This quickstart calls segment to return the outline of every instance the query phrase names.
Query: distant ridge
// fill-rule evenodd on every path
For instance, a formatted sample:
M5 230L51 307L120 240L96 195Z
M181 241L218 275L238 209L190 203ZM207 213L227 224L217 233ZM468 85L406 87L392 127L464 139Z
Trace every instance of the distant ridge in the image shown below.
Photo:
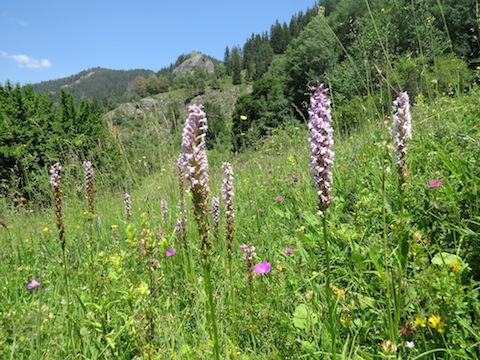
M147 77L155 72L145 69L121 70L115 70L98 67L85 70L77 74L54 80L45 81L38 83L32 85L35 91L52 94L55 99L63 88L67 89L72 94L76 101L80 101L82 98L91 99L96 99L100 101L109 101L118 102L123 100L127 92L128 84L134 80L138 76L142 76Z

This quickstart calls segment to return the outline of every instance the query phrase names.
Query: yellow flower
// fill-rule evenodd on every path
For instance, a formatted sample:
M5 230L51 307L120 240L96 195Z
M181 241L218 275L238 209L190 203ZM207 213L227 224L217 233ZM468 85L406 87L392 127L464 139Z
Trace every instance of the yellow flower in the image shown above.
M113 224L112 226L111 224L111 229L113 230L118 229L118 225L117 224Z
M45 227L45 229L44 227L42 231L45 233L49 232L49 228L47 227Z
M136 290L139 294L144 295L149 294L149 291L148 286L146 282L142 282L138 288Z
M437 328L441 322L441 316L437 315L431 315L428 319L428 326L432 328Z
M106 255L105 254L102 250L101 253L100 251L98 255L101 259L102 258Z
M352 319L350 316L346 316L345 318L340 319L341 324L343 325L347 325Z
M415 324L422 327L426 327L427 321L427 319L425 318L420 318L418 315L414 321Z
M345 299L345 290L339 288L332 284L330 284L330 287L333 293L339 297L341 299Z
M443 334L445 331L445 327L444 327L445 325L443 321L442 321L438 324L437 328L437 332L441 334Z
M450 262L450 267L453 272L458 272L460 270L460 266L458 262L456 261L451 263Z

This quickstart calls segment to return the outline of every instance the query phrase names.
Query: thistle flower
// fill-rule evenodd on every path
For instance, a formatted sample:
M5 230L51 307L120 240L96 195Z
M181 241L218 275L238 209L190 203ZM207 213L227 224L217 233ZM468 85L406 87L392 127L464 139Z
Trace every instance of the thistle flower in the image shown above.
M226 237L227 249L230 257L232 253L232 248L234 225L234 211L233 207L234 205L233 198L234 194L233 177L233 172L231 164L225 161L222 166L224 173L222 184L222 196L225 203L226 209L225 213L226 219L225 228L226 226Z
M168 249L166 252L166 256L169 257L174 255L175 254L175 250L173 249Z
M217 197L213 197L212 202L213 222L213 231L215 238L217 238L220 218L220 199Z
M404 187L407 182L408 176L408 171L406 167L406 157L408 148L407 143L412 137L412 129L409 97L407 92L403 92L393 103L393 119L394 133L395 151L396 161L400 187Z
M130 223L131 221L131 196L127 193L125 193L124 198L125 209L126 213L126 217L127 223Z
M84 183L87 194L87 209L90 214L94 214L94 197L95 193L94 184L94 173L92 165L90 161L84 161L82 165L83 165L84 171Z
M334 162L334 152L331 150L334 144L332 122L330 106L331 101L325 98L325 93L329 90L323 88L323 84L318 82L316 87L309 88L315 93L310 97L309 118L309 128L310 134L308 138L310 153L310 165L311 175L314 181L318 199L319 214L323 216L325 211L333 200L331 194L332 174L332 170Z
M49 170L51 176L50 181L53 191L54 201L56 220L57 227L59 231L59 238L61 246L63 252L65 249L65 234L63 221L62 210L62 204L60 182L60 176L61 166L59 161L51 166L50 171Z
M210 191L208 183L209 179L208 172L208 163L207 161L205 139L207 128L208 128L206 114L202 111L203 105L192 105L189 109L190 113L185 123L182 136L182 150L185 156L186 165L186 176L190 183L190 187L194 208L194 215L197 222L198 229L201 239L200 247L203 254L203 261L207 261L212 243L208 238L210 228L208 218L208 196Z

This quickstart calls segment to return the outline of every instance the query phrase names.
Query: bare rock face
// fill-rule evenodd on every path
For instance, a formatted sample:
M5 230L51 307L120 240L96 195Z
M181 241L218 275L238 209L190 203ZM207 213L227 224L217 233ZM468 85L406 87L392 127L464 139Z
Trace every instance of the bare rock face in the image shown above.
M177 67L173 71L174 74L181 74L187 71L193 72L196 68L201 67L205 68L208 73L214 73L214 63L207 57L201 53L196 51L192 51L188 59L183 62Z

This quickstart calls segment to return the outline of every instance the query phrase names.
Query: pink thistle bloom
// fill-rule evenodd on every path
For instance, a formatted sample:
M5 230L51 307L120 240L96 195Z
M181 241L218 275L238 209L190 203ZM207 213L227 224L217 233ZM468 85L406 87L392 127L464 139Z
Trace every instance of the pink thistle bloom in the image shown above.
M293 249L289 247L285 247L284 252L287 254L291 254L293 250Z
M34 291L40 288L40 280L36 279L32 279L27 285L27 289L30 291Z
M278 196L274 199L278 202L280 202L284 200L282 196Z
M264 211L264 209L263 208L259 208L258 211L259 213L263 213Z
M268 169L268 173L274 173L274 168L272 167Z
M163 234L163 231L161 230L157 232L156 235L157 237L161 238Z
M175 250L174 249L170 249L166 251L166 256L169 257L174 255L175 254Z
M264 185L268 185L270 183L268 181L264 181L263 183Z
M437 188L443 186L443 181L439 179L433 179L435 180L430 180L428 183L428 188Z
M255 264L254 271L258 274L264 274L270 272L271 268L271 266L269 262L264 262L256 265Z

